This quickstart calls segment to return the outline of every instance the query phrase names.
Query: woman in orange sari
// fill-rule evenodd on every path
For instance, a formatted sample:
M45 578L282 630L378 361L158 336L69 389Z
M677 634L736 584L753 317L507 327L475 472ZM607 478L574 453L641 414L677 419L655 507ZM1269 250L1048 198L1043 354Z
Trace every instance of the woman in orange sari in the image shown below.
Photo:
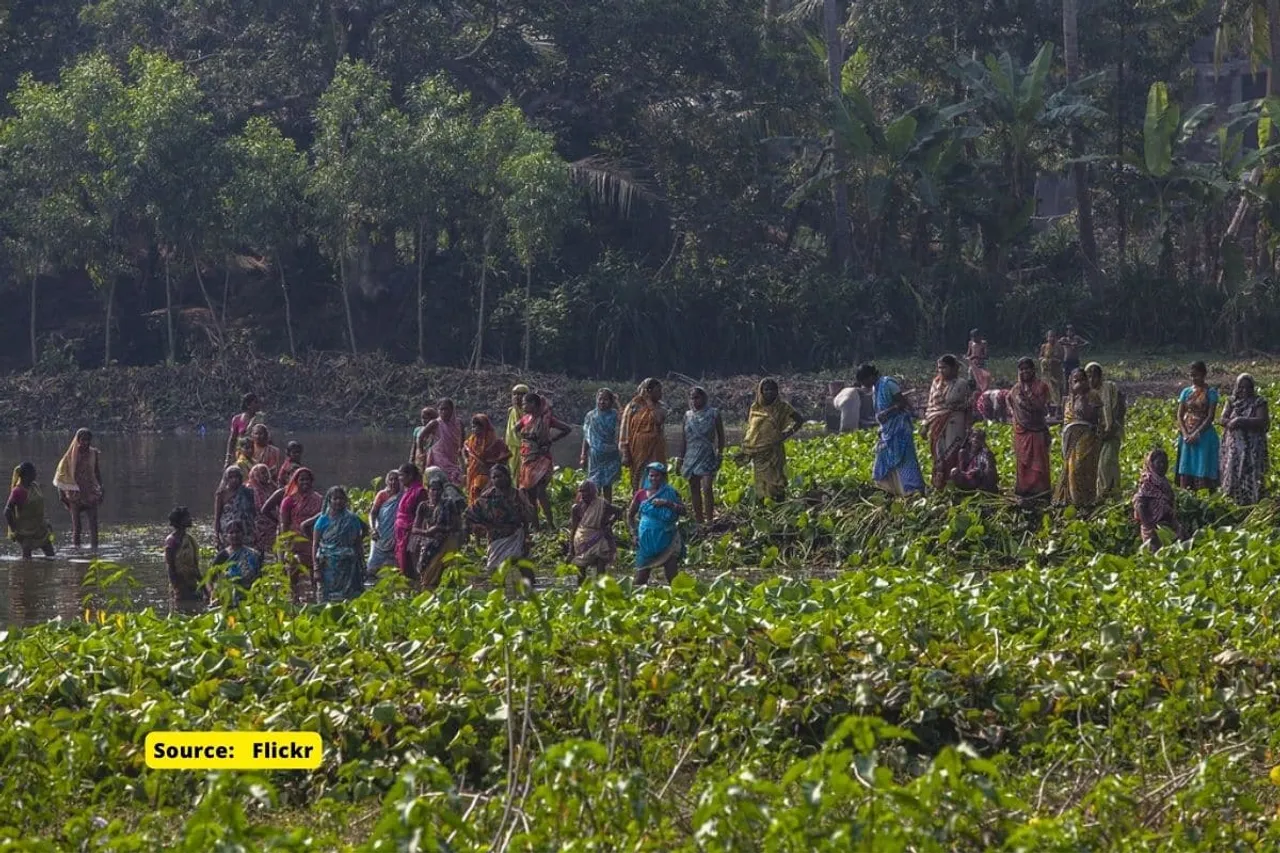
M646 481L647 467L654 462L667 464L667 452L664 431L666 413L661 404L662 390L661 382L653 378L647 378L639 385L636 395L623 412L619 436L619 444L623 465L630 469L632 491L639 491Z
M280 509L279 533L283 536L289 534L292 541L292 559L294 564L291 568L290 575L295 587L300 574L297 565L305 567L314 586L314 568L312 543L303 531L304 523L320 514L325 499L314 487L314 474L306 467L296 470L285 490Z
M537 394L531 393L524 397L525 413L517 426L521 441L520 454L521 460L518 484L520 489L535 508L534 527L539 530L537 511L540 507L549 528L554 529L551 504L547 489L554 469L551 445L567 436L571 431L571 427L551 414L550 405Z
M511 457L511 452L502 438L498 436L487 414L477 413L472 418L472 433L467 439L464 445L464 453L467 465L467 489L469 505L475 503L481 493L489 485L491 468L497 464L506 462Z

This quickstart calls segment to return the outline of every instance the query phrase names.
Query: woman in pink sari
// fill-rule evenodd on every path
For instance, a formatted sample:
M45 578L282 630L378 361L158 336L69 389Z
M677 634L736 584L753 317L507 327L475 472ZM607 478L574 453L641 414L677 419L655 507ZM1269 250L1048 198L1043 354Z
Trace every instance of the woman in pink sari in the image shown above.
M426 427L426 432L432 435L434 440L426 457L426 467L436 467L441 469L455 486L461 486L464 481L464 475L462 449L465 438L465 429L457 414L455 404L451 399L445 398L439 402L437 419Z
M417 556L414 549L409 547L412 532L419 505L425 501L428 496L423 484L422 473L416 465L411 463L401 466L400 471L402 496L396 514L394 528L396 562L401 573L406 579L416 582L418 578Z

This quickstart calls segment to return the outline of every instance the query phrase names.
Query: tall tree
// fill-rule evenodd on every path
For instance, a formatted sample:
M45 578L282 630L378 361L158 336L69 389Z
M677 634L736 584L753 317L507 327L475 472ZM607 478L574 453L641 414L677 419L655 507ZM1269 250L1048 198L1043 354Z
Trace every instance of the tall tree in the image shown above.
M1072 167L1072 173L1077 205L1078 228L1080 248L1085 261L1085 277L1095 298L1100 296L1102 281L1095 230L1088 167L1082 158L1082 143L1078 127L1072 127L1071 140L1075 161ZM1080 81L1080 66L1078 18L1078 0L1062 0L1064 55L1068 86Z

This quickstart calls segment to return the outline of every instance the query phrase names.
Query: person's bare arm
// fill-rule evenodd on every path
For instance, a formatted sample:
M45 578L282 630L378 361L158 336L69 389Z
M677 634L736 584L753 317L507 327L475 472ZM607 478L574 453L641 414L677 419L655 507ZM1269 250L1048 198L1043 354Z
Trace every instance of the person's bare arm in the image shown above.
M795 435L803 426L803 418L793 409L790 416L791 427L783 433L783 441Z
M260 511L261 514L275 514L277 510L281 505L285 494L285 489L281 488L275 491L264 503Z
M727 443L723 421L719 412L717 410L715 421L717 455L722 456L724 452Z
M6 504L4 511L4 516L10 533L16 529L17 519L17 508L12 499L11 495Z
M178 583L176 565L176 556L180 543L167 538L164 551L164 560L170 583L176 587Z
M228 466L234 462L235 458L236 442L237 436L233 425L229 430L229 433L225 458L224 467Z
M319 552L319 532L314 530L314 524L311 531L307 534L311 540L312 560L313 567L320 567Z
M215 497L214 520L213 524L215 536L215 541L219 548L223 546L222 529L222 520L224 504L224 498L220 491Z
M1191 442L1191 436L1187 434L1183 428L1183 419L1186 409L1186 405L1184 401L1179 401L1176 413L1176 419L1178 426L1179 432L1185 441Z
M101 453L99 452L93 454L94 462L94 474L98 489L99 502L105 498L105 490L103 486L100 470L100 459Z
M369 512L369 520L370 538L375 541L378 539L377 528L377 516L379 511L382 506L388 499L387 491L383 490L376 495Z
M560 435L551 437L551 442L557 442L568 436L572 432L572 427L565 422L558 419L553 416L550 419L550 427L554 430L560 430Z

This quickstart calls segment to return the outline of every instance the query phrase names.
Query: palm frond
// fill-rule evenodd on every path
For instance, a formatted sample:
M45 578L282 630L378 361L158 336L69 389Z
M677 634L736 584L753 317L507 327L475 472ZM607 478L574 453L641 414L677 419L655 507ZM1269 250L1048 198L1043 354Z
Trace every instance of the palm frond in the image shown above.
M575 183L585 189L592 202L610 208L623 218L629 218L635 200L639 199L654 205L661 202L660 195L621 164L598 155L593 155L569 164L570 175Z
M779 17L781 21L790 24L802 24L816 20L823 8L823 0L796 0L798 1Z

